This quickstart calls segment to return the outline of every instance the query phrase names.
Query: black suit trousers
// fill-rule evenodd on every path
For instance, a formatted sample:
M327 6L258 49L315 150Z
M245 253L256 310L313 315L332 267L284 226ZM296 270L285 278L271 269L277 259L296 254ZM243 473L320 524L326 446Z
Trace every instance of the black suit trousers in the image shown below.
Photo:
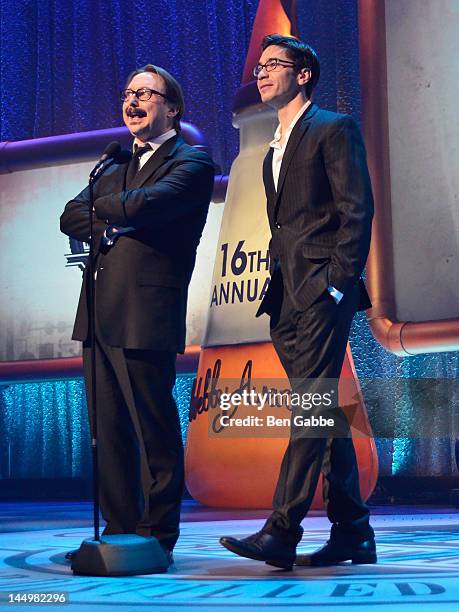
M106 522L104 534L135 533L146 536L151 535L157 537L163 547L173 549L179 535L180 507L184 483L183 447L179 417L172 393L175 380L175 353L159 351L126 349L107 345L96 329L96 382L98 457L100 480L100 502L102 515ZM89 343L84 343L83 358L88 407L91 403L91 351Z
M273 501L274 511L265 524L264 530L279 535L296 544L301 538L300 524L310 508L321 471L323 472L323 495L328 517L332 524L332 537L353 542L363 541L375 535L369 524L369 512L360 495L358 469L354 447L344 415L339 408L334 408L341 418L341 426L328 432L322 429L318 436L305 435L304 428L294 426L293 417L297 414L305 415L302 407L292 407L292 423L290 439L282 463ZM282 298L278 303L278 310L271 315L271 337L276 351L291 383L292 389L299 388L305 391L320 391L325 381L336 380L336 386L342 369L351 323L358 304L359 290L355 285L337 305L332 296L326 291L305 311L296 310L284 288Z

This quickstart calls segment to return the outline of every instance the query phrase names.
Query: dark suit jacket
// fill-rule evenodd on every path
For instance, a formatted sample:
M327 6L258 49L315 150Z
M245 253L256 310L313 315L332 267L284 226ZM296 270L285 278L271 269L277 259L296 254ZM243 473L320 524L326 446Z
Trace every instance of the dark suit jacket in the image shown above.
M214 165L207 154L188 145L179 135L163 143L137 174L129 188L125 185L127 164L113 164L95 185L95 204L94 237L97 248L96 314L99 331L108 345L128 348L183 352L185 345L185 325L188 286L195 263L196 251L205 222L213 187ZM61 218L61 229L65 234L82 241L89 242L89 189L87 188L67 204ZM88 338L87 279L85 274L72 338L84 341ZM134 227L133 231L118 238L113 246L107 249L101 245L100 239L108 224Z
M345 294L356 282L360 284L360 310L371 306L364 284L360 279L367 257L369 249L373 211L373 201L364 145L358 128L352 117L323 110L312 104L298 121L291 133L283 159L276 193L272 172L273 148L270 149L264 161L263 176L267 199L267 208L272 237L270 244L271 266L271 281L257 314L272 313L280 298L279 293L284 285L297 310L306 310L330 285Z

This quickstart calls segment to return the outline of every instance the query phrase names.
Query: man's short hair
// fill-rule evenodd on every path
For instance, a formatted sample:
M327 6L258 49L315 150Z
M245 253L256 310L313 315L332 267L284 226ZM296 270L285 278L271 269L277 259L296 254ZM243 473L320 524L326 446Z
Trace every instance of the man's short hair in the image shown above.
M311 72L311 78L305 86L305 93L309 99L319 79L320 73L320 63L316 51L309 45L301 41L297 38L278 34L271 34L264 37L261 44L263 52L267 47L275 45L282 47L286 50L287 57L295 63L295 68L297 72L305 68Z
M177 115L174 117L173 128L180 132L181 129L180 120L184 114L185 108L184 98L182 88L176 79L166 70L158 66L152 64L148 64L131 72L127 79L126 88L136 75L146 72L150 72L156 74L161 77L165 85L165 95L168 102L175 107L178 111Z

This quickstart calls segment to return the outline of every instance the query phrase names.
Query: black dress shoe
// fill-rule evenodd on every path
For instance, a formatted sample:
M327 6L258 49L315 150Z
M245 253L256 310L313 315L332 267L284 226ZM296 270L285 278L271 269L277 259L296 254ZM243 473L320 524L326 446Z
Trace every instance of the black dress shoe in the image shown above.
M169 549L163 548L166 558L168 562L169 567L173 565L174 563L173 551Z
M220 538L220 543L226 548L232 552L240 556L256 560L263 561L270 565L288 570L291 570L296 557L296 545L287 543L281 538L266 532L261 531L242 539L230 537L224 537Z
M375 540L371 539L358 544L345 544L336 542L331 539L321 548L311 554L303 555L297 555L294 565L305 566L328 566L338 564L349 560L354 564L372 564L377 562Z

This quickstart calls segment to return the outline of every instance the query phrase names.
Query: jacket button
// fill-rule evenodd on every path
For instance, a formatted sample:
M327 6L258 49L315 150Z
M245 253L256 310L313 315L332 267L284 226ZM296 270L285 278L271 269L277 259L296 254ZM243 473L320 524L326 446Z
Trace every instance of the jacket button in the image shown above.
M275 228L277 229L281 229L281 223L280 225L277 221L275 224Z

